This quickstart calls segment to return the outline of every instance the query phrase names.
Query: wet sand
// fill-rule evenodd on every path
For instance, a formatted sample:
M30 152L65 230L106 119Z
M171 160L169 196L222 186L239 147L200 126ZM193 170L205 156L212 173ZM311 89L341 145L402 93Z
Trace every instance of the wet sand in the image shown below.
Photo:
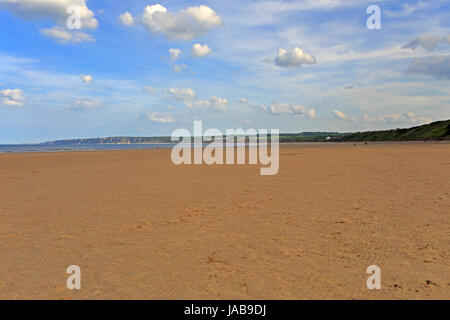
M0 154L0 299L334 299L450 299L449 231L450 219L450 143L431 143L370 144L300 144L280 147L280 172L274 176L260 176L258 165L176 166L171 163L170 150L149 150ZM65 269L70 265L80 265L82 290L67 290ZM368 290L366 268L373 263L381 267L381 290Z

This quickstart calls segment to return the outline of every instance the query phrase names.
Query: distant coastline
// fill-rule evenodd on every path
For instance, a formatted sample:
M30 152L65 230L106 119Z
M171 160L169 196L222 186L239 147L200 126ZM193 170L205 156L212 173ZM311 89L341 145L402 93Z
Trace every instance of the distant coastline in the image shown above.
M429 141L450 141L450 120L439 121L424 125L407 128L400 128L388 130L373 131L350 133L328 132L312 132L290 133L283 133L279 135L279 142L284 144L287 143L298 143L307 142L311 143L320 142L374 142ZM153 137L134 137L117 137L72 139L49 141L40 143L0 145L0 153L25 152L51 152L74 151L105 150L140 149L148 149L169 148L178 142L173 142L169 136Z
M350 133L328 132L312 132L290 133L281 133L278 140L282 143L293 142L338 142L393 141L413 141L436 140L450 140L450 119L448 120L438 121L423 125L409 128L399 128L387 130L370 131ZM38 144L41 145L57 145L112 144L172 144L174 143L169 136L153 137L135 137L119 136L118 137L71 139L49 141Z

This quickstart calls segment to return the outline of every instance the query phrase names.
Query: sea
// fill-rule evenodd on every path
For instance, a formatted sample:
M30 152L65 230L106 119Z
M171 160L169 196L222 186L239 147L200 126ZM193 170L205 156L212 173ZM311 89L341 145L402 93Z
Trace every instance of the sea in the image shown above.
M13 153L36 152L60 152L75 151L110 150L122 150L145 149L161 149L172 148L175 144L168 143L164 144L160 144L154 143L156 144L63 144L59 145L45 144L29 144L7 145L0 145L0 153Z

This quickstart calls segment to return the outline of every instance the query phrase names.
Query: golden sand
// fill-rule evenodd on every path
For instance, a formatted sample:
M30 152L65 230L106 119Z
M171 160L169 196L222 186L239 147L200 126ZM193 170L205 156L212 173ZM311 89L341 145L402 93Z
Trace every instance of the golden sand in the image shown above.
M305 144L280 147L280 172L273 176L261 176L257 165L192 165L176 166L171 163L170 150L151 150L0 154L0 299L310 299L315 298L360 299L381 299L450 298L449 234L450 194L450 143L370 144ZM80 265L82 290L67 290L65 269L70 265ZM368 290L366 268L373 263L381 267L381 290Z

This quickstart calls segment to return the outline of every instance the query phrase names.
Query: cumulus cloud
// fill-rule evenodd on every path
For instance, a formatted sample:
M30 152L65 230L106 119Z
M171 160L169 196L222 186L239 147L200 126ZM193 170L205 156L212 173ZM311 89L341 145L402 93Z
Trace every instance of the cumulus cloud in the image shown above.
M166 90L168 99L173 100L183 101L183 102L186 106L191 107L192 105L192 101L195 97L195 91L190 88L171 88L168 90Z
M364 121L368 122L377 121L377 117L372 117L366 114L363 114L362 119Z
M201 100L196 102L195 105L199 107L208 108L212 108L218 110L225 110L227 109L228 99L224 98L221 98L213 96L214 97L211 97L207 100Z
M333 110L332 112L336 118L343 120L349 119L348 118L348 117L345 113L338 110Z
M187 66L186 64L180 64L178 65L174 65L173 68L176 73L179 73L188 67Z
M3 89L5 90L0 90L0 100L2 105L6 106L19 107L23 106L25 99L23 95L23 91L20 89Z
M171 62L175 62L179 57L181 53L181 50L180 49L170 48L169 50L170 58Z
M221 17L212 9L209 7L204 5L193 7L189 7L176 13L168 12L166 8L159 4L146 6L141 19L144 26L153 34L161 34L171 40L190 40L205 34L210 30L223 24Z
M191 57L203 57L211 53L211 50L207 44L202 45L198 43L192 46L191 55Z
M316 118L316 113L314 109L310 109L308 112L308 114L312 119Z
M424 124L433 122L433 118L429 117L419 117L411 119L410 118L410 122L414 124Z
M134 23L134 19L130 12L125 12L120 15L118 19L120 23L126 26L132 26Z
M417 58L412 61L411 65L407 68L407 73L413 74L426 75L431 76L437 79L450 80L450 55L445 56L435 56L423 58Z
M81 80L86 83L91 83L93 81L93 77L90 75L88 75L80 74Z
M0 8L5 9L11 12L15 15L27 20L50 19L61 25L65 25L69 15L67 12L68 6L74 6L81 19L81 29L95 29L98 27L98 23L93 12L87 6L87 0L0 0Z
M304 115L308 115L312 118L316 117L315 116L315 110L313 109L307 110L304 106L291 104L287 103L278 103L274 104L271 104L269 108L263 105L261 107L264 111L269 110L271 114L277 115L288 114L296 116Z
M272 104L270 107L270 112L273 114L304 114L306 113L306 109L302 106L298 105L293 105L285 103L282 103L278 104Z
M241 98L237 100L239 101L238 102L246 104L248 103L248 100L245 98Z
M420 47L430 52L435 50L436 47L440 40L440 36L435 34L424 34L414 39L407 44L402 47L403 49L407 48L415 50L416 49Z
M73 30L69 30L63 27L58 26L54 26L46 29L42 29L38 32L43 35L47 37L51 38L62 44L74 44L84 42L91 42L95 41L92 36L84 32Z
M101 102L89 99L79 99L81 100L77 100L71 105L66 106L67 109L74 110L82 110L89 109L97 107L101 105Z
M447 34L447 35L443 37L443 41L448 44L450 44L450 34Z
M407 122L415 124L424 123L428 123L434 121L431 119L433 118L416 116L414 113L410 112L406 112L402 114L390 114L375 116L370 116L366 114L363 115L361 120L365 122L374 122L395 123L405 123Z
M392 122L398 122L402 117L402 115L398 114L388 114L384 116L382 116L379 118L383 121Z
M293 68L302 66L304 64L315 64L316 60L314 56L306 53L299 47L296 47L292 50L286 50L279 47L277 56L274 60L275 65L285 68Z
M190 88L170 88L168 91L170 97L176 100L190 100L194 98L195 96L195 92Z
M147 112L147 115L148 119L154 122L165 123L170 123L174 122L174 119L171 117L165 117L158 113Z
M150 94L154 94L155 93L157 89L153 87L149 86L147 86L144 88L144 92L145 91Z

